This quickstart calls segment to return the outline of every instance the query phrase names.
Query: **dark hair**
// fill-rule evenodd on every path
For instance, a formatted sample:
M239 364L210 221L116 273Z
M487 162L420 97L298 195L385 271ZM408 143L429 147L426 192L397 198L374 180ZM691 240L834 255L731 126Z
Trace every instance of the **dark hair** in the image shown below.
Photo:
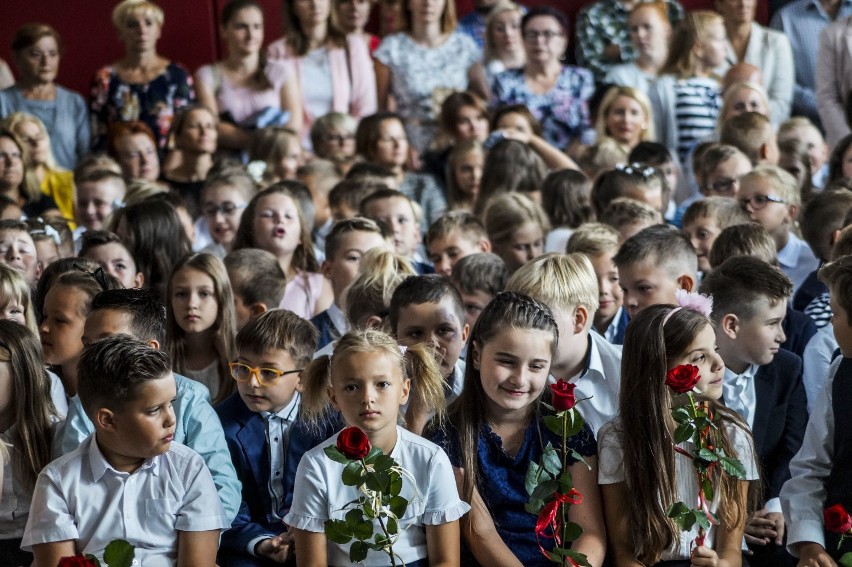
M701 293L713 296L714 305L712 318L718 322L727 314L734 314L741 320L748 320L758 314L758 301L765 299L773 306L792 295L793 285L790 279L782 272L763 260L749 256L734 256L730 257L704 277L700 286Z
M636 163L628 166L620 167L604 172L595 179L591 191L591 202L597 217L601 217L614 199L627 196L625 192L634 187L639 186L644 188L649 187L655 182L659 183L664 193L667 186L664 178L660 172L653 166Z
M777 248L773 238L760 224L750 223L736 224L723 228L713 243L708 259L711 267L716 267L732 256L751 256L773 265L777 266Z
M522 104L510 104L497 107L493 112L490 124L490 130L495 131L499 122L502 117L508 114L518 114L524 117L530 124L533 134L540 137L543 136L543 128L540 122L532 113L526 105Z
M672 154L665 145L656 142L642 141L637 144L630 152L628 159L631 163L636 162L649 164L656 167L665 163L674 161Z
M448 277L432 274L411 276L402 281L393 293L390 305L390 323L394 336L397 332L401 309L413 304L438 303L448 296L451 300L458 321L463 327L465 320L465 310L461 296Z
M838 180L844 177L843 172L843 160L844 156L852 144L852 134L848 134L837 143L831 153L829 160L829 174L828 181L831 182Z
M307 320L286 309L272 309L252 319L236 334L236 350L238 354L247 351L260 354L266 353L276 350L285 350L300 369L310 362L313 354L316 350L318 335L316 328Z
M335 185L328 194L328 201L330 208L335 209L344 205L357 214L361 207L361 202L373 192L379 189L388 189L387 185L369 175L365 174L365 177L350 178L349 176ZM367 162L361 162L352 167L364 166L367 169L375 167L385 169L381 166L376 166ZM350 175L353 169L350 169Z
M247 248L231 252L225 257L224 261L234 296L240 298L244 305L249 306L261 303L270 308L278 306L282 300L286 283L286 276L274 255L268 251L252 248Z
M295 1L291 0L282 0L282 12L284 28L284 35L287 46L293 56L303 56L308 52L309 44L309 39L305 33L294 10ZM344 47L347 40L345 34L335 27L332 16L334 10L330 3L329 16L327 22L327 33L330 47Z
M394 173L390 169L385 166L367 161L362 161L354 163L345 176L345 180L360 181L371 178L385 179L390 177L394 177Z
M557 20L562 30L566 37L570 34L571 30L569 18L563 11L551 6L544 5L530 8L523 17L521 23L521 29L523 32L530 20L537 17L548 16Z
M527 194L541 190L543 182L547 174L547 167L540 155L528 145L517 140L503 139L488 151L485 159L479 193L474 206L474 213L482 215L487 208L489 200L496 196L506 193L518 192Z
M594 220L595 214L591 202L591 182L586 175L579 171L566 169L551 172L544 180L541 186L542 200L542 207L548 214L552 227L562 227L577 228L581 225Z
M128 317L130 329L134 337L142 341L156 340L164 350L166 346L166 308L150 290L140 289L114 289L100 292L92 299L90 313L100 310L112 310L124 313Z
M812 249L822 260L826 260L821 249L823 243L827 243L827 237L836 230L843 228L846 215L852 210L852 192L846 189L834 189L828 187L823 191L815 193L812 197L804 206L801 213L801 224L802 236Z
M88 230L81 235L81 246L78 255L80 257L85 257L92 249L109 244L114 243L124 245L120 237L114 233L106 230Z
M172 374L168 355L164 352L149 347L145 342L125 334L117 334L97 341L83 349L78 365L78 393L82 404L88 416L94 421L95 412L103 406L118 411L126 403L134 400L139 387L147 382L163 378Z
M453 266L451 280L461 293L471 294L479 290L491 295L496 295L505 290L510 273L505 263L498 255L492 253L476 253L463 257Z
M412 213L416 219L416 215L412 199L403 193L397 190L384 187L372 192L361 201L360 208L361 215L370 218L365 213L370 204L376 201L393 198L400 198L404 199L410 203L412 207Z
M19 27L15 32L11 44L11 50L14 52L21 51L32 46L44 37L52 37L56 42L60 55L64 50L64 45L60 36L54 28L44 23L30 23Z
M372 162L375 158L375 150L381 134L381 124L386 121L391 120L395 120L404 125L404 122L399 114L392 112L382 111L362 118L356 130L355 136L356 148L356 153L360 155L368 161Z
M842 256L831 262L824 265L818 272L819 279L829 287L834 293L833 297L837 303L847 313L847 320L845 324L852 324L852 289L852 256Z
M325 240L325 254L326 260L331 261L335 259L341 239L346 235L355 232L363 232L374 233L383 238L388 237L376 221L361 217L355 217L334 222Z
M697 273L697 255L688 235L683 231L672 226L663 224L647 227L625 241L613 259L616 265L620 268L646 262L662 264L672 276L679 275L672 272L686 269L694 277Z
M81 267L89 271L93 272L99 268L98 264L89 260L82 258L75 258L61 258L52 263L44 269L36 285L33 303L36 321L40 322L44 320L44 304L47 293L61 274Z

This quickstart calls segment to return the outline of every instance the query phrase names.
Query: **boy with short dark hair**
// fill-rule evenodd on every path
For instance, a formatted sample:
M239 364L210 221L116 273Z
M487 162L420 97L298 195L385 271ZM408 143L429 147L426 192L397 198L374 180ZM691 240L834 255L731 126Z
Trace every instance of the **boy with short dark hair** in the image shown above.
M418 249L422 239L415 203L406 195L398 191L386 188L377 190L364 199L361 204L361 214L366 217L386 224L392 232L395 251L399 254L411 260L417 272L421 274L434 272L432 268L418 259Z
M464 211L454 211L443 215L430 225L425 238L428 257L433 264L435 273L446 276L451 276L453 267L459 260L470 254L491 252L491 244L484 226L480 220L472 214Z
M723 382L724 404L740 415L753 432L756 452L766 480L759 510L746 522L745 537L756 562L761 565L788 563L788 557L783 547L784 522L778 497L784 482L790 478L789 463L800 447L807 418L806 400L802 378L802 362L801 357L779 348L785 339L782 324L787 308L787 300L792 291L792 283L787 276L763 260L747 256L734 256L717 267L702 281L701 292L714 297L712 318L715 322L718 351L726 366Z
M489 252L468 255L460 259L453 267L451 281L461 296L465 311L465 323L472 329L479 315L488 303L493 300L496 295L504 290L509 276L509 272L504 260L495 254Z
M711 269L711 264L709 258L713 243L722 230L730 226L750 223L749 218L734 199L722 197L708 197L694 202L685 211L682 220L683 230L688 234L697 254L699 270L704 274L708 273Z
M37 565L56 565L62 557L91 553L102 561L105 548L114 539L125 539L135 547L135 557L142 565L214 565L220 530L228 526L214 483L203 459L191 449L173 442L176 420L172 405L177 390L167 355L128 335L116 335L101 340L84 349L79 362L79 395L88 416L95 426L95 432L76 449L48 465L38 478L21 547L34 553Z
M247 248L231 252L223 259L233 291L237 330L243 327L250 319L279 306L282 300L286 284L286 277L277 260L270 252L254 248Z
M359 216L362 201L376 190L389 188L382 181L370 178L356 179L347 178L335 185L328 194L328 202L331 214L333 220L338 221Z

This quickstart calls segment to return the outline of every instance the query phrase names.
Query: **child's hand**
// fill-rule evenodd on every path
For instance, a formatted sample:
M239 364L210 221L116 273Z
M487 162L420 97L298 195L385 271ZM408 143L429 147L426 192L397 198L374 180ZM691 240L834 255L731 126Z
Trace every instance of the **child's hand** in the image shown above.
M748 520L745 526L745 539L748 544L764 546L773 540L776 544L781 545L784 537L785 529L784 519L782 514L777 512L769 512L765 508L754 513Z
M719 559L716 551L705 546L699 546L693 550L691 557L691 565L698 567L717 567Z
M798 549L799 555L799 561L797 567L837 567L836 563L826 551L822 545L812 542L807 542L799 545Z
M263 540L256 545L255 550L256 555L268 558L277 563L285 563L289 557L290 549L289 537L286 533L275 537Z

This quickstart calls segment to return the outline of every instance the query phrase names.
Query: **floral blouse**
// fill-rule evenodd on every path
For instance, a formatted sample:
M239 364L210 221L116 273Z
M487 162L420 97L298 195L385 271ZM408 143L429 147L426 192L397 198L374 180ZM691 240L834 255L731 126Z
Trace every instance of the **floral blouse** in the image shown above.
M165 149L167 135L173 118L177 110L188 105L195 100L192 76L186 69L176 63L169 63L164 72L146 84L132 84L124 82L112 66L107 66L99 70L93 79L89 103L94 141L92 146L96 150L106 150L108 126L115 122L138 120L149 126L154 134L161 154Z
M588 102L595 90L594 79L590 71L578 67L564 66L553 89L546 93L539 94L531 92L525 80L523 69L506 70L495 77L492 87L495 106L518 104L526 105L532 113L541 123L546 141L563 149L576 140L586 144L594 143L594 131L592 127Z

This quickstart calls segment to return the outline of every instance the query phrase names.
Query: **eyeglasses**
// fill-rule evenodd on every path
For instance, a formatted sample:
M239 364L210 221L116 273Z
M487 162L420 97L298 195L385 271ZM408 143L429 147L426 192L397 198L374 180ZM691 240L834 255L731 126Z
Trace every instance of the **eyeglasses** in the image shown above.
M252 367L246 364L237 362L230 362L229 365L231 376L238 382L249 382L252 376L256 376L259 383L264 386L269 386L274 385L281 376L300 372L304 369L296 369L285 371L277 369Z
M766 207L769 202L783 204L787 201L779 197L768 195L757 195L750 198L742 198L737 201L744 210L750 205L753 210L760 210Z
M236 211L247 207L247 203L237 204L230 202L225 202L218 206L214 205L206 205L202 210L204 215L210 217L214 217L217 213L221 213L226 216L229 216L235 213Z
M734 186L739 184L739 180L732 178L725 178L708 185L708 189L720 194L733 195L735 192Z
M550 41L556 37L560 37L564 34L561 32L550 30L538 31L534 30L530 30L523 33L523 38L528 41L535 41L541 38L545 39L546 41Z

